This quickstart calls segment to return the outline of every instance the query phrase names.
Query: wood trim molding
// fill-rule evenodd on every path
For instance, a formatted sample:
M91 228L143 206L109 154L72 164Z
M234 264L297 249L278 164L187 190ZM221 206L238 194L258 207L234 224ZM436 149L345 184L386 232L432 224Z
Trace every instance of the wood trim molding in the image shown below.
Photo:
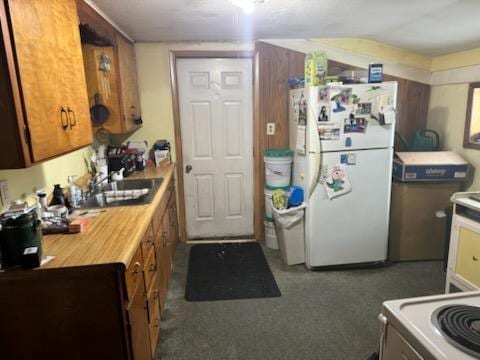
M174 128L175 137L177 190L178 200L179 232L180 241L187 242L186 225L185 202L184 184L183 169L184 169L180 120L179 98L177 81L176 66L176 60L179 58L251 58L253 62L252 67L256 69L255 55L254 51L200 51L188 50L176 51L172 50L170 53L170 74L172 97ZM259 136L256 124L256 93L255 88L256 80L256 72L254 69L253 80L254 87L253 90L253 111L254 131L253 135L254 147L254 196L252 200L254 203L254 224L256 218L262 215L257 213L257 207L255 202L259 194L257 194L257 180L256 171L258 168L257 163L262 160L256 153L256 141ZM255 226L254 228L256 240L259 235Z
M475 149L480 150L480 144L471 143L470 139L471 117L472 113L473 99L474 89L480 89L480 82L476 82L474 83L470 83L469 86L467 102L467 107L465 124L464 133L463 146L464 148Z
M120 33L127 39L131 42L133 43L135 42L133 38L132 38L117 24L103 11L91 0L82 0L86 3L106 21Z

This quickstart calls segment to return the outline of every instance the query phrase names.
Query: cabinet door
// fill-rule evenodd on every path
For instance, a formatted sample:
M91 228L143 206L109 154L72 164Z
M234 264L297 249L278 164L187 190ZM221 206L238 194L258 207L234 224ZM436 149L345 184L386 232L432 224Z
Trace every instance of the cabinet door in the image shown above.
M8 0L12 30L15 45L16 55L25 111L31 139L31 151L33 159L36 162L53 157L67 150L70 146L67 132L68 128L65 105L61 85L61 64L67 57L62 48L61 40L62 32L61 28L64 22L65 2L60 0L41 1L21 0Z
M61 36L58 37L61 44L61 53L58 55L60 62L58 70L62 76L62 84L59 90L67 108L69 123L68 131L69 139L69 147L66 151L74 150L92 143L92 133L86 82L80 37L78 19L75 0L62 0L62 16Z
M122 125L119 94L117 81L118 73L115 52L113 46L102 47L89 44L83 44L82 49L83 53L88 95L91 107L95 105L95 96L98 94L99 103L106 106L109 111L109 117L105 123L100 125L114 134L119 134L123 131ZM101 60L101 56L107 56L111 61L110 71L106 73L100 70ZM101 127L97 124L92 123L93 130L96 131Z
M118 62L120 79L121 99L121 104L122 108L125 132L127 132L135 126L134 120L140 116L140 104L138 91L137 72L134 45L128 41L121 35L117 35L116 40L118 55Z
M146 298L144 292L139 289L133 297L128 310L129 322L131 334L133 357L136 360L142 360L151 359L151 355L149 335L149 331L148 314Z
M476 232L471 229L461 226L459 230L458 245L456 265L455 272L462 277L480 289L480 231Z

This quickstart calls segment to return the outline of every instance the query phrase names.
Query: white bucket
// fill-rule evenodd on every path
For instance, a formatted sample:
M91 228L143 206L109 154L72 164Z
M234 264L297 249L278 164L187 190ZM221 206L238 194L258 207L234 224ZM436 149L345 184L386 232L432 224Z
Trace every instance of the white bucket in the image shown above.
M272 196L274 191L278 189L279 189L283 190L287 192L290 190L290 186L285 186L287 187L272 187L268 188L266 187L264 188L265 204L265 215L268 219L273 221L272 202Z
M272 221L265 220L264 222L265 230L265 242L267 247L271 249L279 249L276 231L274 222Z
M293 159L293 155L281 156L269 156L269 151L267 151L264 156L265 168L266 184L270 186L279 187L284 187L290 185L291 175L291 168ZM270 153L274 152L273 149Z

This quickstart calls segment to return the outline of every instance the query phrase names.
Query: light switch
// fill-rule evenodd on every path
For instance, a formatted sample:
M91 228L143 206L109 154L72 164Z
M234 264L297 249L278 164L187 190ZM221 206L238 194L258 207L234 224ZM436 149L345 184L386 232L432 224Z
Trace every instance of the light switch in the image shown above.
M6 207L6 206L10 205L10 197L8 188L8 184L7 180L3 179L5 180L0 180L0 198L2 207Z
M275 123L269 122L271 123L267 123L267 135L275 135Z

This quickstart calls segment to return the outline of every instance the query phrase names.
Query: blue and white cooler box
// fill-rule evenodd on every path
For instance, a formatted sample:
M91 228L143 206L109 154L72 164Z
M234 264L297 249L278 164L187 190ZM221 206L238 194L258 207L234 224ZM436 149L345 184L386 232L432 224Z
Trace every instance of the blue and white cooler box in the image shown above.
M452 151L436 151L432 152L396 152L393 162L393 178L400 181L407 182L434 181L464 181L467 177L469 164L459 155Z

